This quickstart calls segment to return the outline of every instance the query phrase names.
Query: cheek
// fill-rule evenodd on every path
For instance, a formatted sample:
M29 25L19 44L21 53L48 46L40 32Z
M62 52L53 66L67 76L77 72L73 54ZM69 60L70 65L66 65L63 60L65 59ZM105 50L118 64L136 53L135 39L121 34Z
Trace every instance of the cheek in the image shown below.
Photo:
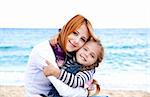
M66 40L67 40L71 39L71 35L69 35Z
M96 61L96 59L92 59L90 62L90 64L94 64Z
M81 48L85 43L80 41L79 44L79 48Z
M78 42L78 44L75 49L78 50L82 48L84 44L85 43Z

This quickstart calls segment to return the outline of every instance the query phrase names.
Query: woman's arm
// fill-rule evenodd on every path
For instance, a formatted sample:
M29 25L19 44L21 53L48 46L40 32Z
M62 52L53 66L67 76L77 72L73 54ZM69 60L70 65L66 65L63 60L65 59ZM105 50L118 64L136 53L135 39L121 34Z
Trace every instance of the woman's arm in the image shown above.
M88 93L88 90L80 87L75 88L69 87L69 86L65 84L61 81L55 77L53 76L49 76L48 78L54 86L61 96L66 97L87 97Z

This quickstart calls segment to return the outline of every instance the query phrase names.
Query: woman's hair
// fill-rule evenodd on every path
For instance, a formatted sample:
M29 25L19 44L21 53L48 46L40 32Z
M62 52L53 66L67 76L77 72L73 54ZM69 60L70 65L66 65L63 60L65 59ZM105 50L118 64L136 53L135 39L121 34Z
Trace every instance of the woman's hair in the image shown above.
M63 27L60 31L58 38L58 42L65 52L66 52L66 44L67 40L66 42L67 39L66 39L68 35L69 35L73 32L79 28L80 28L81 25L84 24L87 26L88 31L90 35L89 40L90 38L90 37L94 37L95 38L93 34L93 29L91 23L88 21L90 20L88 20L84 17L83 16L78 14L78 15L75 16L68 21Z
M89 40L92 41L96 42L99 47L100 51L96 62L92 65L88 66L83 66L81 69L81 71L89 70L94 69L94 68L99 66L99 63L101 63L103 59L104 55L104 49L102 45L100 40L98 39L96 40L94 39Z

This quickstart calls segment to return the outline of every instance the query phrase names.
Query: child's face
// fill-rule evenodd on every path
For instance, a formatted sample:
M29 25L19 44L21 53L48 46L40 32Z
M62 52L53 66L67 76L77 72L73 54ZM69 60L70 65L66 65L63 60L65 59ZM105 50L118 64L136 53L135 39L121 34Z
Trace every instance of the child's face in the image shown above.
M77 62L85 66L89 66L93 64L97 61L99 55L100 49L98 48L100 48L98 44L97 43L93 41L90 41L86 43L82 48L77 51L76 56Z

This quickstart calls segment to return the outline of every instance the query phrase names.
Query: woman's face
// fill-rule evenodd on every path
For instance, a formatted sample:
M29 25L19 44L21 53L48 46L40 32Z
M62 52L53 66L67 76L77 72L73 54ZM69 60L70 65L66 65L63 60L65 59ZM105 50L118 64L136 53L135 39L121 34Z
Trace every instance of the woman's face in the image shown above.
M82 24L80 28L73 32L69 35L68 34L66 45L66 50L69 52L76 51L80 48L85 44L89 37L88 29L87 28L85 24Z

